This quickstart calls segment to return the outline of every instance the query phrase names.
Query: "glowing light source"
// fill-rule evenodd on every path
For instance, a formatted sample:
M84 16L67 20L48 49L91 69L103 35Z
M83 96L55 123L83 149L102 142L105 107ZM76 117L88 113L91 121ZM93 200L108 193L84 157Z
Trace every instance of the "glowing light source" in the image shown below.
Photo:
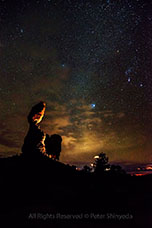
M130 80L132 79L128 78L128 82L132 81Z
M91 107L93 110L96 106L96 104L94 103L93 104L92 102Z
M152 170L152 166L148 166L147 165L146 170Z
M97 155L93 157L95 158L93 159L98 159L100 157Z

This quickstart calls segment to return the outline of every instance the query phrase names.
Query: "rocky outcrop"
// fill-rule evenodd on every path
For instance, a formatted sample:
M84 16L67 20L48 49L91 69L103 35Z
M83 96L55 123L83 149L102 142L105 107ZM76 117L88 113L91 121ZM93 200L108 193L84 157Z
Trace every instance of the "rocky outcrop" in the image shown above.
M45 102L41 102L34 106L33 106L28 116L29 128L29 130L24 140L24 143L22 147L22 151L24 156L30 158L38 158L42 156L47 156L55 160L59 160L59 158L61 150L61 145L62 139L60 135L55 134L50 136L42 131L40 127L40 124L44 116L46 107L46 103Z
M41 154L45 154L45 142L46 134L40 129L40 125L39 125L43 118L45 111L46 107L46 103L45 102L41 102L34 106L33 106L28 116L28 120L30 127L29 125L29 130L24 140L24 143L22 147L22 151L25 156L31 156L29 157L35 156L37 157L43 155Z
M59 160L59 158L61 150L61 145L62 139L60 135L56 134L49 136L47 133L45 141L46 152L49 156L50 157L56 160Z

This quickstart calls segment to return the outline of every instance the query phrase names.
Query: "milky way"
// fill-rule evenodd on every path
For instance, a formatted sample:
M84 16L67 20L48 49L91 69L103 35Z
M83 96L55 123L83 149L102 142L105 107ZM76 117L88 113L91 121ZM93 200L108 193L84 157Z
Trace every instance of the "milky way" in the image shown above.
M95 155L102 151L106 152L111 162L138 163L152 162L152 119L152 74L151 66L152 40L152 2L139 0L99 1L84 0L78 1L67 0L49 1L44 0L38 1L16 1L0 0L0 60L1 64L0 73L0 97L1 111L0 156L19 154L28 126L26 118L31 107L43 99L47 104L46 114L42 124L42 129L49 134L59 133L63 138L61 161L76 164L90 163Z

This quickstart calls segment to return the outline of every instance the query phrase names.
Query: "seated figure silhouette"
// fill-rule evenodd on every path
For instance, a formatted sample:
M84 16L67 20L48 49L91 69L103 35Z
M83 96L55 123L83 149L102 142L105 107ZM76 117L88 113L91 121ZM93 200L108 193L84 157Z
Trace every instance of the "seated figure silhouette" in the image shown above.
M55 160L59 160L59 158L61 150L61 145L62 139L60 135L56 134L49 136L47 133L45 141L46 150L46 154L47 152L48 156Z
M39 125L43 118L45 111L46 107L46 103L45 102L41 102L32 107L32 108L28 116L28 120L30 127L29 125L29 130L24 140L24 145L23 143L22 149L23 155L33 157L33 156L36 157L40 156L43 154L45 154L45 142L46 134L41 130Z

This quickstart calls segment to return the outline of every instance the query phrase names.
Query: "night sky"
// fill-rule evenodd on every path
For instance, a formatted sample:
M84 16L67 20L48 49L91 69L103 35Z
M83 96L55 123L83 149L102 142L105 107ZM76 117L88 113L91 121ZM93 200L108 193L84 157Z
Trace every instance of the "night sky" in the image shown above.
M63 139L60 161L71 164L89 164L98 153L105 152L108 156L110 161L129 164L136 163L152 163L152 44L152 2L144 0L73 0L9 0L0 0L0 104L1 108L0 117L0 156L5 157L20 154L24 138L28 130L27 116L32 106L43 100L47 103L46 113L41 125L42 130L50 135L54 133L60 134Z

